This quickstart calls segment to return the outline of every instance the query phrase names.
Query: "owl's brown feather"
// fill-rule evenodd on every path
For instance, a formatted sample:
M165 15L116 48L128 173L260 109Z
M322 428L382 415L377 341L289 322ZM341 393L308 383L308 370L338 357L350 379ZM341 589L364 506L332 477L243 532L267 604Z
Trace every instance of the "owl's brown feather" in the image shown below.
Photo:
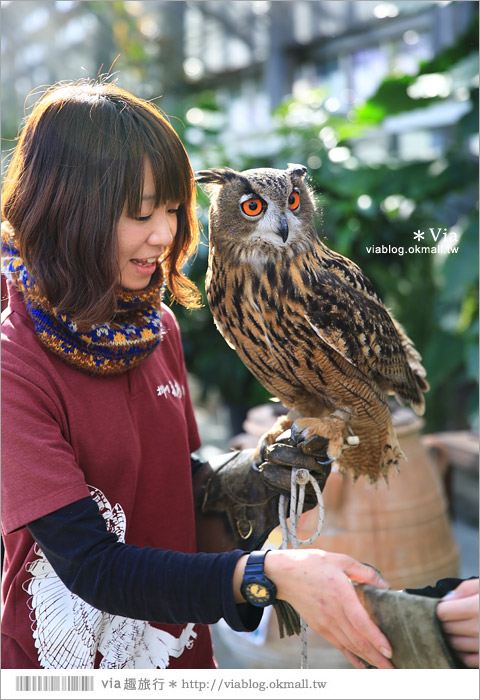
M220 185L222 170L216 170L214 180L220 188L213 192L210 219L210 250L206 286L209 303L218 329L257 379L289 408L305 418L306 435L316 429L331 433L332 444L341 443L352 432L361 439L357 448L345 449L335 456L341 469L376 480L403 456L397 441L387 401L388 393L410 402L419 415L425 410L422 392L428 388L419 355L399 325L393 319L376 294L370 282L357 265L327 248L319 239L313 226L312 206L307 189L301 181L304 172L261 170L240 173L241 180L235 188L233 171L228 171L228 184ZM289 216L292 232L290 240L278 245L267 226L244 230L232 221L237 206L232 207L230 224L221 212L231 199L252 195L265 197L275 181L285 197L295 185L303 199L304 224ZM280 209L281 195L269 205L272 212ZM208 170L201 177L208 181Z
M322 272L312 283L313 297L307 300L307 317L319 337L365 374L367 379L373 379L384 391L397 395L411 404L415 411L421 415L424 411L424 400L421 390L424 386L424 382L410 366L401 337L391 316L379 299L375 301L353 288L332 278L331 274Z

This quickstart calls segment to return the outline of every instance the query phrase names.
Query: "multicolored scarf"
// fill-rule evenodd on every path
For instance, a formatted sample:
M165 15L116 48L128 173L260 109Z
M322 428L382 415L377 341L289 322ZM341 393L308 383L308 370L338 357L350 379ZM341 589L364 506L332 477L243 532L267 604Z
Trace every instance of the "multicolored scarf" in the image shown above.
M2 243L2 273L23 294L28 311L33 321L37 336L44 345L67 363L91 375L106 376L122 373L137 366L150 355L161 342L162 332L160 302L163 290L162 274L159 264L147 287L139 292L120 289L117 294L117 311L112 321L92 326L89 331L79 331L76 324L65 315L58 315L46 298L39 293L33 278L28 272L18 250L11 239Z

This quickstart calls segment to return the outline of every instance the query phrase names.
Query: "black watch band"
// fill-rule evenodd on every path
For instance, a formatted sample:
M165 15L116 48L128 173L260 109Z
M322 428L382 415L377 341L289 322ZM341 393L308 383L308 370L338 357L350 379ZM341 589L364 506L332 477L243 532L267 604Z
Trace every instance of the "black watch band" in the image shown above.
M243 579L240 590L244 598L251 604L258 607L263 607L273 604L276 599L276 585L265 575L264 568L264 561L267 554L270 550L264 550L251 552L246 563Z

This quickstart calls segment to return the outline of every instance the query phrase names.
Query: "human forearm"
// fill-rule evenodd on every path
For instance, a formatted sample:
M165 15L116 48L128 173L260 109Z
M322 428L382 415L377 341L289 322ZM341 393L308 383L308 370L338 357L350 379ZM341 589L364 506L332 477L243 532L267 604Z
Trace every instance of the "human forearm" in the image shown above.
M260 617L254 614L255 620L248 620L248 614L242 621L232 595L231 582L236 561L241 555L240 551L220 554L190 554L120 543L114 534L108 531L93 499L85 498L29 524L29 529L58 576L70 591L98 609L117 615L156 622L172 623L197 622L208 624L224 617L234 629L254 629Z

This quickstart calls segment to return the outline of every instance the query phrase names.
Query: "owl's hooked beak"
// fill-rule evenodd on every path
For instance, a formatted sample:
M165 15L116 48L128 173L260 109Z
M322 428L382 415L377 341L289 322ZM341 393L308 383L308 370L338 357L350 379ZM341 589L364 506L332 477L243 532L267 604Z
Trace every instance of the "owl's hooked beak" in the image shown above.
M281 216L280 219L280 226L277 230L276 232L282 239L284 243L287 241L289 231L288 226L287 220L285 216Z

